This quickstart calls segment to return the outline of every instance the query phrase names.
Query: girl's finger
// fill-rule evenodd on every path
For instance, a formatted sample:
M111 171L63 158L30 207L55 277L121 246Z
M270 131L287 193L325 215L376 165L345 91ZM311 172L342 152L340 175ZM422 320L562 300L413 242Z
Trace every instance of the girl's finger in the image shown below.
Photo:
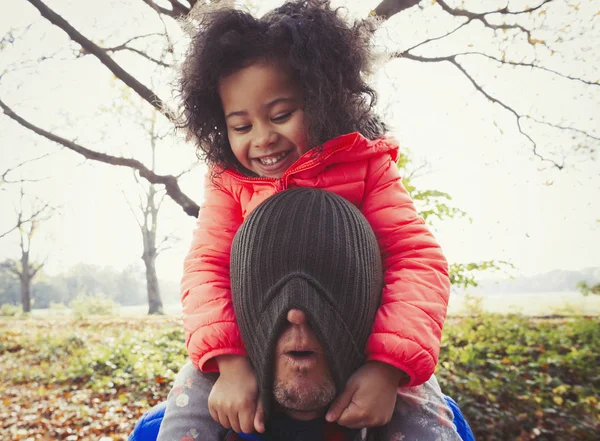
M337 421L338 424L352 429L365 427L366 416L355 404L351 402L344 410Z
M239 420L240 428L243 433L252 433L254 430L253 421L255 414L255 408L250 408L239 415Z
M229 422L231 426L231 427L236 433L240 433L241 432L240 425L237 412L233 414L228 416Z
M229 420L225 412L219 412L218 415L218 421L220 425L226 429L230 429L231 427Z
M355 389L346 387L342 393L335 399L333 403L330 407L326 415L326 420L329 422L333 422L338 421L342 414L347 409L351 402L353 396L355 392Z
M265 432L264 421L264 409L262 403L262 402L259 397L254 420L254 427L256 431L260 433L264 433Z
M218 412L211 406L209 406L209 412L211 416L215 422L220 423Z

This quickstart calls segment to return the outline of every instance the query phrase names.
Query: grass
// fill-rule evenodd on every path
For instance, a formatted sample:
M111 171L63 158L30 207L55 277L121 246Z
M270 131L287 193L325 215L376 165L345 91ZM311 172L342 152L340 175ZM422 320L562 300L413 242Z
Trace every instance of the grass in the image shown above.
M126 440L137 419L154 404L166 398L172 380L185 359L182 330L178 318L168 317L74 319L69 317L14 319L0 319L0 365L4 368L0 380L0 419L5 440ZM600 350L600 317L542 320L516 315L497 315L478 312L474 316L450 319L447 323L437 375L444 391L459 402L479 440L595 440L600 426Z

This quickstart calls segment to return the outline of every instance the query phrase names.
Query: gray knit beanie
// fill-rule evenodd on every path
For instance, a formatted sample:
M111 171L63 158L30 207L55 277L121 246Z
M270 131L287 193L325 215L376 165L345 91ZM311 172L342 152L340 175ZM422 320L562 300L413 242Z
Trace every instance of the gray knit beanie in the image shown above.
M234 307L243 340L256 373L259 390L267 416L271 405L273 381L273 352L278 338L286 322L289 309L299 309L305 312L309 323L324 347L338 392L342 391L351 374L365 361L364 350L380 300L383 275L379 248L374 234L368 222L356 207L341 197L327 191L303 188L297 188L282 192L266 200L251 213L240 228L233 241L231 255L231 287Z

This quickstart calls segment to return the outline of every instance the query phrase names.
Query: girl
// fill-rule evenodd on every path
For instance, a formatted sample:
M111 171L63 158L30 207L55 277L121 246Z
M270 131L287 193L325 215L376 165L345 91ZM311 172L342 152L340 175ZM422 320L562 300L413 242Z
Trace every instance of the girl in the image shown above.
M181 87L185 125L211 169L205 185L205 199L184 268L182 296L186 343L192 364L202 371L220 373L207 401L211 416L224 427L240 432L265 431L261 403L257 402L257 385L241 339L232 304L228 266L232 239L246 216L267 197L291 187L315 187L335 192L355 204L369 221L376 234L383 258L385 286L375 322L365 350L368 361L354 374L328 410L326 419L351 428L377 426L391 421L398 386L418 386L430 379L436 366L449 295L448 265L438 245L417 213L408 194L401 183L396 164L399 149L394 140L385 137L385 126L374 113L375 91L364 82L370 68L372 23L364 22L348 25L325 0L290 1L259 19L243 12L224 8L206 16L191 43L183 68Z

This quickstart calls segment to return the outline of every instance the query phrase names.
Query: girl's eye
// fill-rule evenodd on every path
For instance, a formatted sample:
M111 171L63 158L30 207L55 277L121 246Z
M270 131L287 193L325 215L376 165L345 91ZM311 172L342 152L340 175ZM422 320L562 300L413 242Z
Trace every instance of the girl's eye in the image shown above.
M292 114L292 112L287 112L289 113L282 114L272 118L272 121L277 122L283 122L287 121Z
M242 126L234 127L233 130L239 133L244 133L248 131L252 127L249 125L244 125L246 126Z

